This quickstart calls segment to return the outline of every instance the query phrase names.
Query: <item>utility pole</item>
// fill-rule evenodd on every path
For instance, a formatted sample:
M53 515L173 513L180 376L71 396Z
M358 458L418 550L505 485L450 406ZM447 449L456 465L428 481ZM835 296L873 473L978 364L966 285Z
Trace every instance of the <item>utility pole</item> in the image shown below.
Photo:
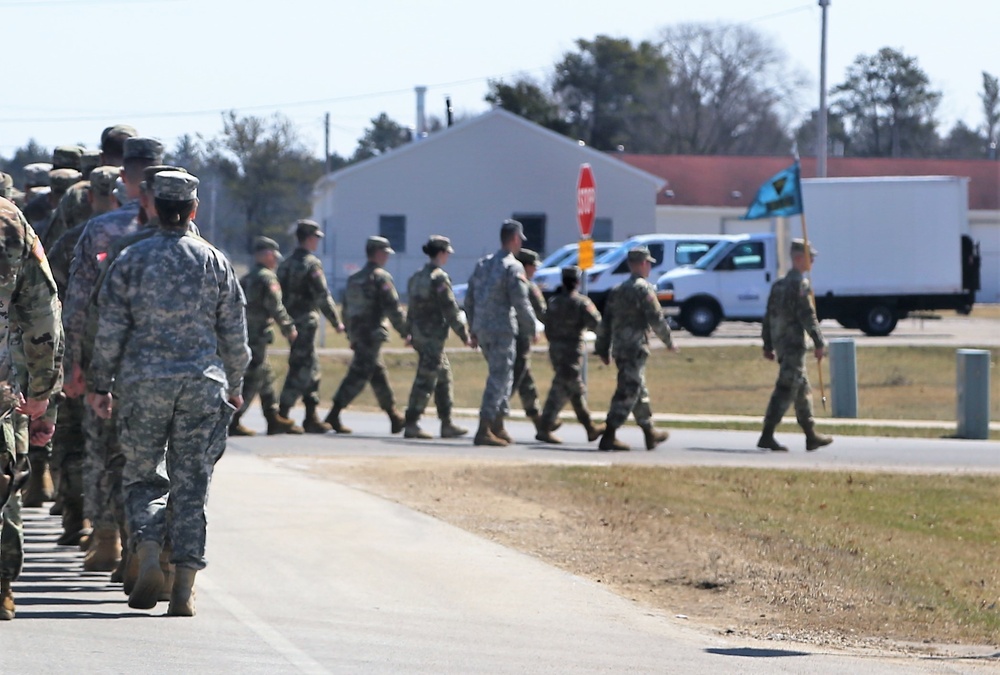
M329 147L330 143L330 115L328 111L325 115L324 127L325 129L325 156L324 169L325 173L330 173L330 151Z
M827 176L828 131L827 106L826 60L827 56L827 9L830 4L831 0L817 0L822 10L821 45L820 56L820 99L817 128L817 177L823 178Z

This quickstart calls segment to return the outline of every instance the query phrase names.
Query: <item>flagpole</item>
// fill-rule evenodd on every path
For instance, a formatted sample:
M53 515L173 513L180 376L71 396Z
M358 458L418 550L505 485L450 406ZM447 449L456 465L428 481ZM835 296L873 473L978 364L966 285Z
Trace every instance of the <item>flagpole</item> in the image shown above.
M811 247L809 241L808 232L803 203L803 209L800 214L805 252L807 256L806 278L809 283L810 301L815 315L816 312L816 300L813 285L811 281L812 261ZM818 358L817 363L818 381L820 389L822 407L826 411L826 397L823 377L822 362Z

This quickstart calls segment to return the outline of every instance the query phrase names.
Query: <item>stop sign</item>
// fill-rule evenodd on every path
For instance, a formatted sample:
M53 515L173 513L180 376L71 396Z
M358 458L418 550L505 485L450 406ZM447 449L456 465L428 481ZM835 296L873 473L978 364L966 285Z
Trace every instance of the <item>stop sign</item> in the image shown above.
M580 232L582 237L589 238L592 232L595 217L596 199L596 188L593 173L589 164L583 163L580 168L577 189L577 214Z

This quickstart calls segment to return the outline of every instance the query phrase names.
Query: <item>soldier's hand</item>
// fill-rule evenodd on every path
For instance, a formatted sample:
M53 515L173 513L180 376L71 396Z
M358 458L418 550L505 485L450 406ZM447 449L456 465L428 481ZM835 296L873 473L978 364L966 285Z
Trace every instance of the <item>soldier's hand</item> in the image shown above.
M244 399L241 394L228 398L228 402L238 411L243 407Z
M764 358L771 361L775 360L775 355L773 350L764 349L763 354Z
M77 398L84 394L86 389L84 376L79 364L74 363L70 372L69 378L64 382L63 389L63 393L70 398Z
M470 337L468 344L470 348L474 350L478 349L479 345L477 336L473 334Z
M604 365L610 365L610 360L609 356L605 355L600 355L602 356L598 356Z
M536 333L532 336L531 340L531 344L538 344L540 340L540 335Z
M50 441L54 433L55 425L51 420L45 419L33 419L29 425L29 440L32 445L39 446L44 446Z
M27 398L15 408L18 412L32 419L40 417L45 413L48 407L48 399L39 400L32 398Z
M343 333L345 332L345 328L344 324L340 323L335 328L336 332L339 333Z
M290 344L296 342L298 337L298 330L293 327L290 332L288 336L288 340Z
M820 361L824 358L825 354L825 349L823 348L817 348L814 350L815 358L818 360L816 361Z
M112 414L113 401L113 397L111 393L101 394L92 392L87 395L87 402L98 417L102 419L110 419Z
M676 353L680 352L680 348L675 344L673 344L668 347L668 350L671 352Z
M404 340L404 344L409 347L412 347L412 337L411 335L407 335Z

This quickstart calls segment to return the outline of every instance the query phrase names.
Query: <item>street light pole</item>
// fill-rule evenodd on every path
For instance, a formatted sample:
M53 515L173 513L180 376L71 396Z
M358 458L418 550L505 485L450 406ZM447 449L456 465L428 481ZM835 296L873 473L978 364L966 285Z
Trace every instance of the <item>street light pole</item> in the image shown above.
M831 0L817 0L822 10L821 45L820 56L820 99L817 129L817 177L827 177L828 128L827 123L827 95L826 72L827 44L827 10Z

